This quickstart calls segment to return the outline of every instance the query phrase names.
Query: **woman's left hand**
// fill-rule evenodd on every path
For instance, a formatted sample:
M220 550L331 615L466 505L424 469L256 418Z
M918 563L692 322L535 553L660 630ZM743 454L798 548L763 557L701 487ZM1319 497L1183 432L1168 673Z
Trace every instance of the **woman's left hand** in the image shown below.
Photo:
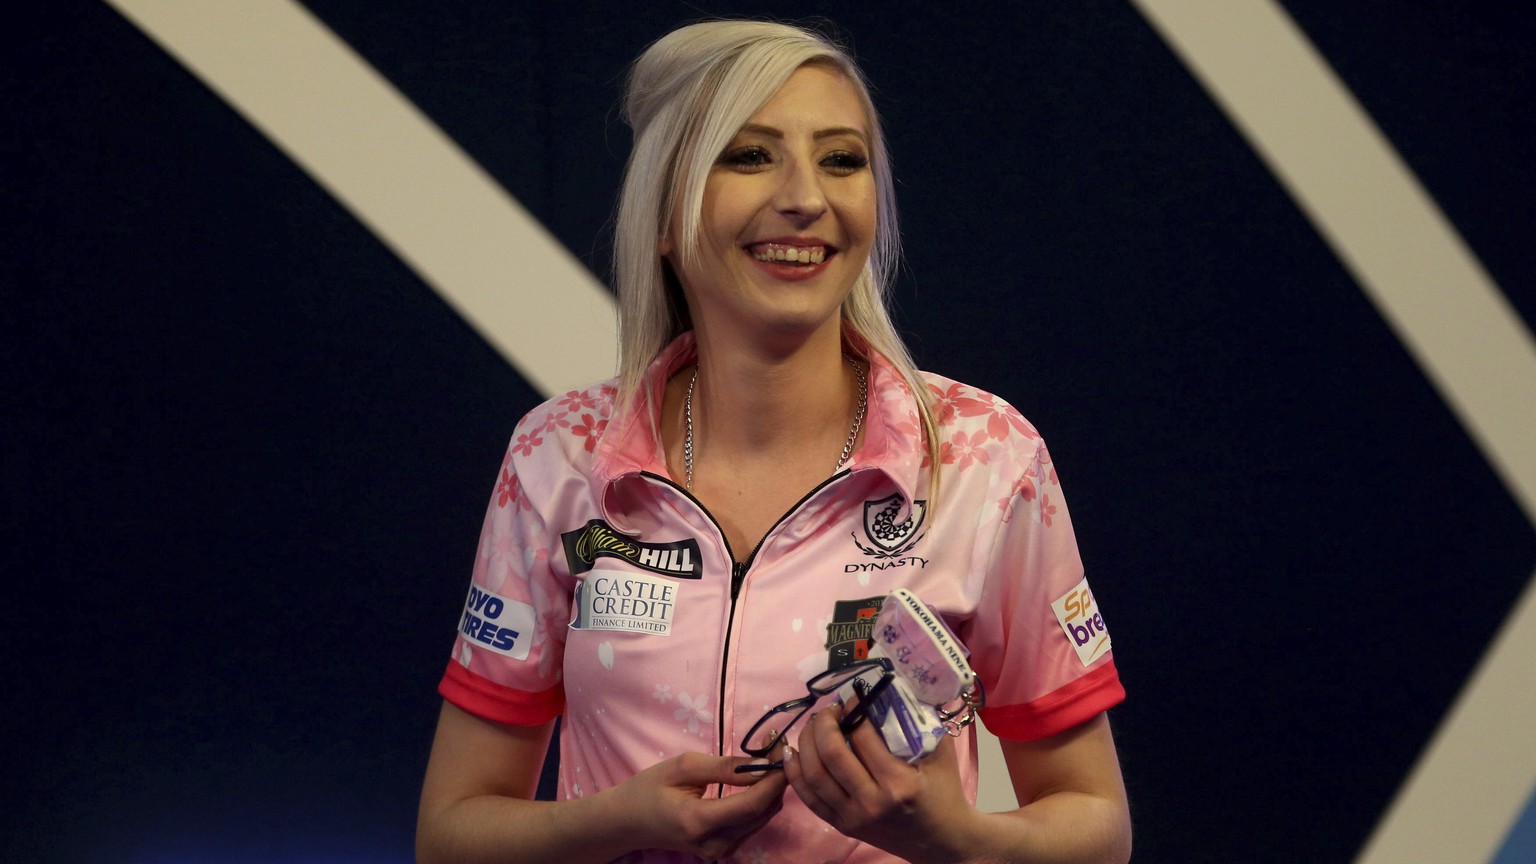
M846 740L838 725L844 709L834 704L814 715L799 735L797 752L785 759L786 776L800 798L812 812L844 834L913 862L952 860L953 839L964 832L963 823L976 812L963 793L953 741L946 738L932 755L913 766L891 754L879 732L868 722L861 723Z

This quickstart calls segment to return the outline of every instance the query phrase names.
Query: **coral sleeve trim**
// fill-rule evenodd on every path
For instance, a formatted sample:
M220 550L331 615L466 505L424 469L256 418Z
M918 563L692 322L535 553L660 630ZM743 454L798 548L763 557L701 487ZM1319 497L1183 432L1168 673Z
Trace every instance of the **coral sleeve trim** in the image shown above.
M1064 686L1028 703L983 708L979 713L988 730L1000 738L1017 741L1038 740L1067 730L1087 721L1125 700L1125 692L1111 658L1097 668Z
M527 726L540 725L553 719L564 710L563 686L559 684L540 692L523 691L496 684L467 670L459 663L450 661L438 688L440 695L455 706L484 719L512 725Z

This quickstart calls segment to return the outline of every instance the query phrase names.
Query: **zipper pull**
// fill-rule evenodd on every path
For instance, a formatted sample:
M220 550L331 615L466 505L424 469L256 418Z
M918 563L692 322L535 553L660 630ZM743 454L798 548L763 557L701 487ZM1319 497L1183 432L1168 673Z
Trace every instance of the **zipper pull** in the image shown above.
M738 598L739 592L747 570L747 564L740 562L733 562L732 571L731 590L730 595L733 602Z

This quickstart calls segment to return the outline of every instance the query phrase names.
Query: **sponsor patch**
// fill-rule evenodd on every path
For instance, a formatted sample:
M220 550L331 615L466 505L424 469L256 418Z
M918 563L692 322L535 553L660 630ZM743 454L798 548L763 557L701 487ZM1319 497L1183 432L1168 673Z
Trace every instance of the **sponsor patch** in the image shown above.
M1087 666L1110 651L1111 641L1104 622L1085 577L1067 593L1052 603L1052 609L1065 634L1083 665Z
M894 521L901 507L902 499L899 493L894 493L884 498L865 502L862 523L864 534L870 545L860 542L857 534L853 535L855 544L866 555L882 559L903 557L922 539L921 529L926 515L926 500L913 501L908 518L900 523Z
M460 626L460 634L469 644L521 661L527 658L533 638L536 621L535 609L530 605L486 591L472 585L466 600Z
M665 636L670 635L676 603L677 584L664 579L641 573L600 570L580 582L577 587L573 605L575 610L570 628L580 630L601 630L634 632Z
M828 649L828 669L835 669L848 663L868 658L874 624L885 599L883 595L863 599L835 602L832 620L827 626L827 639L824 646Z
M647 543L615 530L601 519L592 519L582 528L561 535L571 573L578 574L591 570L598 558L609 557L625 561L649 571L677 578L701 579L699 546L696 540L690 539L664 543Z

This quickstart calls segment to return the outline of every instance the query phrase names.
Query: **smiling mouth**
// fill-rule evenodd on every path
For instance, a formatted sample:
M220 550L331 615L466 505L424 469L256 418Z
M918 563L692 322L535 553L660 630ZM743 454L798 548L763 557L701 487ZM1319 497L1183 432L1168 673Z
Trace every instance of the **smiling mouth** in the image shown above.
M748 251L756 260L767 263L810 265L820 264L836 251L825 246L800 246L776 243L766 243L749 246Z

